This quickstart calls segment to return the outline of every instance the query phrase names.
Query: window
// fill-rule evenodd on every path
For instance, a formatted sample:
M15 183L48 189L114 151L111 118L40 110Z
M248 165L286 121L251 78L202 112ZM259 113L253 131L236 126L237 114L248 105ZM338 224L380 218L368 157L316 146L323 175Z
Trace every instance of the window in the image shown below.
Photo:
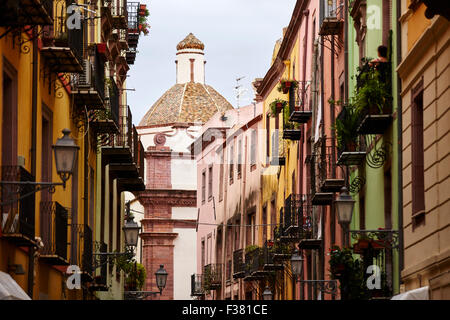
M237 179L239 179L241 178L242 160L242 140L239 140L238 145L238 155L237 172Z
M2 123L2 142L1 157L2 165L15 165L17 162L17 138L18 134L17 129L17 72L11 64L3 57L3 78L2 89L3 95L2 100L3 104Z
M205 266L205 240L204 237L201 241L201 267Z
M41 153L42 164L41 173L42 177L42 181L47 182L51 182L52 180L52 131L52 113L43 103L42 108L42 129L41 134L42 144L42 155ZM43 190L41 193L41 201L44 202L51 201L51 193L47 190Z
M205 169L202 173L202 203L204 203L206 198L206 173Z
M220 165L219 190L219 202L223 200L223 195L224 171L224 162L223 151L221 151L220 158Z
M412 106L411 110L412 114L411 116L412 128L412 181L412 204L413 226L414 227L420 224L424 223L425 206L424 191L424 163L423 130L424 130L423 123L423 81L412 91Z
M208 200L211 200L213 196L213 169L212 165L211 165L208 170Z
M272 200L271 203L271 217L270 221L271 227L270 225L272 237L273 240L275 238L274 231L277 223L276 220L276 211L275 200Z
M251 152L250 150L251 158L251 170L255 169L256 165L256 149L257 143L256 134L257 132L254 128L251 133Z
M233 182L234 172L234 146L232 145L230 149L229 169L229 176L230 184L234 183Z

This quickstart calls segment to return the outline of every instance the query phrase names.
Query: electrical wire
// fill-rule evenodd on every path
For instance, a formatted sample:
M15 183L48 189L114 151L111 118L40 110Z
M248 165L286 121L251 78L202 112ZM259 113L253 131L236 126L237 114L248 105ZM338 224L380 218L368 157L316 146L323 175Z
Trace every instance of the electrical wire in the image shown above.
M253 227L262 226L260 227L269 226L279 226L279 224L249 224L251 225L245 224L227 224L224 226L231 227ZM190 223L200 225L218 226L222 226L223 224L208 223L204 223L195 221L196 222L187 220L186 219L185 223ZM137 211L133 209L130 209L131 212L135 213L144 214L144 212Z

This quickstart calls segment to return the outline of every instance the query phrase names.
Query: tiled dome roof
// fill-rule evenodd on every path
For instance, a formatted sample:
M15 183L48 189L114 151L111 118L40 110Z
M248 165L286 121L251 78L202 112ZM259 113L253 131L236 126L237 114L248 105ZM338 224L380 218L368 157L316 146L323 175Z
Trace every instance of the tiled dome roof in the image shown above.
M177 48L176 46L177 50L190 49L195 49L204 50L204 44L191 33L189 33L186 37L185 39L178 43Z
M144 116L139 125L140 126L159 125L173 123L187 123L200 122L205 123L218 111L223 112L233 108L231 104L211 86L200 83L189 82L184 84L176 84L163 94L161 98L152 106Z

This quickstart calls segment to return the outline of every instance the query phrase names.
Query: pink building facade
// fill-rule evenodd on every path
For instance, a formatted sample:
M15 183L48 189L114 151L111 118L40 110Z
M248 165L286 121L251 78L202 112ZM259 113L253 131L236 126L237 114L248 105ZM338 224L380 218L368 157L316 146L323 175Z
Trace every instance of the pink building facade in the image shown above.
M258 146L264 144L259 139L264 139L261 118L262 104L253 104L248 106L228 111L224 114L219 113L212 117L203 127L202 134L192 145L197 162L197 179L198 183L197 196L198 215L197 248L197 273L193 277L193 295L201 299L219 299L234 300L247 298L252 299L252 288L247 287L241 278L234 276L242 270L243 249L248 245L256 243L258 230L256 223L260 214L259 210L261 178L260 150Z

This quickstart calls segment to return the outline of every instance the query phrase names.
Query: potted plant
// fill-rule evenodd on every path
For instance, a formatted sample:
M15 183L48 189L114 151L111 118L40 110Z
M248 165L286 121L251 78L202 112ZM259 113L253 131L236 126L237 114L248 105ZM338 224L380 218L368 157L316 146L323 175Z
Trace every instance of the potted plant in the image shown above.
M280 99L275 99L270 105L271 112L272 116L274 116L279 113L281 112L281 110L287 106L287 101Z
M284 129L290 130L294 130L299 129L300 125L300 124L293 122L289 121L290 113L290 108L286 107L284 107L283 112L283 123Z
M380 71L369 65L370 58L363 59L364 64L360 67L358 67L357 84L357 88L355 102L356 107L365 114L375 115L376 114L387 114L392 112L392 97L390 87L390 82L382 79Z
M357 109L354 104L350 103L344 105L342 110L336 119L334 128L336 132L337 140L337 145L338 149L347 151L351 152L356 150L358 135L357 131L359 123L359 114Z
M294 89L298 87L298 81L294 80L287 80L283 79L279 81L281 82L280 83L277 89L278 89L278 91L283 93L286 94L288 93L291 87Z

